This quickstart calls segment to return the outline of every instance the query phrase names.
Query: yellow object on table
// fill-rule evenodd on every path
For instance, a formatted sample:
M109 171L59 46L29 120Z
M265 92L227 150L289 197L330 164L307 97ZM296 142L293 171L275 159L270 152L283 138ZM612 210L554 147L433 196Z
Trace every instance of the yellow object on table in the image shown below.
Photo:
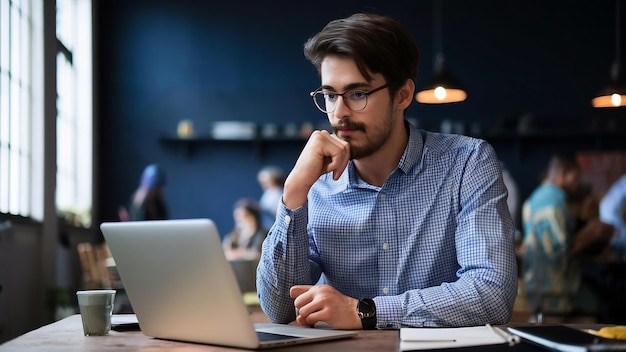
M611 326L609 327L602 327L602 328L598 330L596 335L607 338L615 339L626 340L626 326Z
M256 306L260 305L260 302L258 297L257 292L247 292L243 293L243 299L245 304L249 306Z

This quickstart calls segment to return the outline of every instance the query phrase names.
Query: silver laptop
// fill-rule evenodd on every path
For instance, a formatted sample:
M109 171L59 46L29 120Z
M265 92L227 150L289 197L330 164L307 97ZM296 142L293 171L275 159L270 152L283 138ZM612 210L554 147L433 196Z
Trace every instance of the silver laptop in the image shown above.
M101 224L101 230L114 258L117 270L143 334L156 338L252 349L257 349L351 337L357 334L353 331L301 327L279 324L253 324L231 266L225 257L215 223L208 219L178 220L115 222Z

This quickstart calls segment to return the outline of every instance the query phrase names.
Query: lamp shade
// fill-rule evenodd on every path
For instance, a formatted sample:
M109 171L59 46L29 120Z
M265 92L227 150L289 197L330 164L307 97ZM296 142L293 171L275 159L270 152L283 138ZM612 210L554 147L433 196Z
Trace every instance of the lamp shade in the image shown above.
M612 74L612 79L608 86L603 89L598 96L592 99L592 104L594 108L619 107L626 106L626 72L620 68L619 64L616 63L613 67Z
M458 102L464 101L467 97L466 93L463 89L458 81L450 71L445 67L444 62L443 54L439 53L437 57L435 68L435 74L426 88L416 94L416 100L421 103L430 104L440 104Z

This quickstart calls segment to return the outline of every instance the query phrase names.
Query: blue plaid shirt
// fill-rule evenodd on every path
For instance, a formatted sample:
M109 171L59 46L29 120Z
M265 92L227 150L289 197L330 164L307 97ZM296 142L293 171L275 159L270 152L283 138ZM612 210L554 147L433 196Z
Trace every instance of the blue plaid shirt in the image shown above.
M344 294L355 298L370 297L376 301L378 328L398 328L402 326L465 326L506 323L510 317L517 290L517 267L514 249L514 227L506 204L507 192L502 179L499 162L492 147L484 141L464 136L433 133L410 126L409 142L396 170L390 175L382 187L373 186L360 179L351 161L339 180L334 181L331 174L323 175L310 190L307 204L295 210L287 209L281 201L276 221L264 243L262 257L257 270L257 288L263 310L274 322L287 323L295 319L293 300L289 296L289 287L298 284L315 284L323 272L325 282Z

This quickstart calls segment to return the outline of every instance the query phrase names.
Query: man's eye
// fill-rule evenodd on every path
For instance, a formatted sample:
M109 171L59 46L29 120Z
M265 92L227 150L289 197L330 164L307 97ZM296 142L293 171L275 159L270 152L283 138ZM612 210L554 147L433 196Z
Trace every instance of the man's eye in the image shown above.
M366 98L367 96L366 92L362 91L351 91L348 96L349 96L350 99L355 100L361 100Z
M336 100L336 94L334 93L324 93L324 98L327 100Z

